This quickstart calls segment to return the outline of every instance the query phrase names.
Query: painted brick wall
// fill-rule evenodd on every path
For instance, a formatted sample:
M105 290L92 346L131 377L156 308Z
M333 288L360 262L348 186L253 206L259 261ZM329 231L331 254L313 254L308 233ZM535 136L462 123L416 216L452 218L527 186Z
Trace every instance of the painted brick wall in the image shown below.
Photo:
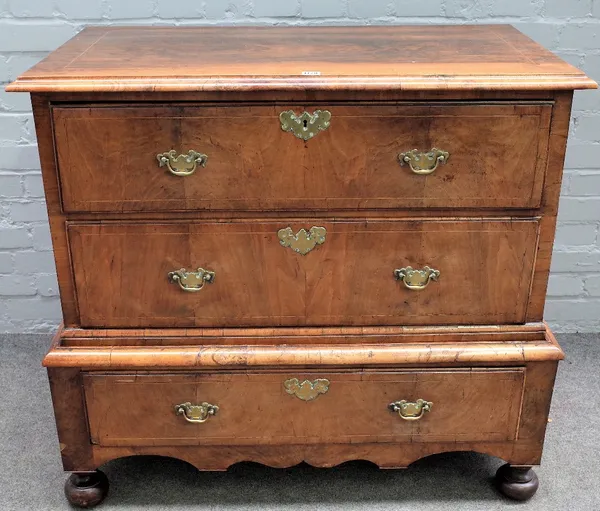
M593 78L600 81L600 0L243 0L0 0L0 85L9 82L88 24L184 25L189 24L305 24L326 25L466 23L511 23L568 61L582 68ZM8 94L0 90L0 331L34 332L51 330L59 322L60 312L55 273L42 189L33 122L27 94ZM559 331L600 331L600 92L590 91L576 94L559 220L559 226L545 318Z

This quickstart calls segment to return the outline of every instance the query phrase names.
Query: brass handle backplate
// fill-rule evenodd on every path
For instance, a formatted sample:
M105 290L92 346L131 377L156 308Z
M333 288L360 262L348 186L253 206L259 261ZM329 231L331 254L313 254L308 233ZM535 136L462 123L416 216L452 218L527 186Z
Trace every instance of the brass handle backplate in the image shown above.
M317 379L312 382L308 380L305 380L301 382L296 378L285 380L284 385L287 393L295 396L304 401L310 401L316 399L321 394L328 393L330 381L326 379Z
M215 272L209 271L199 267L198 270L193 272L189 272L183 268L182 269L174 271L168 273L168 278L171 283L177 283L182 290L188 292L197 292L201 290L206 283L213 283L215 278Z
M395 402L389 404L388 407L392 412L396 412L402 419L412 421L421 419L425 413L431 411L433 404L434 403L419 399L415 402L410 402L403 400Z
M427 175L433 173L437 168L440 163L446 163L449 158L449 152L436 148L432 148L430 152L421 152L416 149L397 155L401 165L408 164L414 174Z
M177 415L183 415L186 421L193 423L204 423L212 416L216 415L220 407L204 402L199 405L192 405L189 401L175 406L175 411Z
M394 274L397 280L402 280L404 284L408 289L415 290L421 290L426 288L431 280L437 281L440 275L440 271L431 268L427 266L420 270L414 269L410 266L394 270Z
M160 167L166 166L170 173L177 176L188 176L192 174L196 171L198 165L205 167L209 156L189 149L188 154L178 154L174 149L167 152L158 154L157 159Z
M289 110L280 113L279 117L281 125L281 129L286 132L292 132L296 137L306 141L314 137L320 131L326 130L330 126L331 114L328 110L317 110L311 114L305 111L297 116L293 110Z
M327 232L324 227L312 226L307 233L306 229L301 229L295 235L291 227L278 230L278 237L282 246L291 248L294 252L305 255L318 245L322 245L325 241Z

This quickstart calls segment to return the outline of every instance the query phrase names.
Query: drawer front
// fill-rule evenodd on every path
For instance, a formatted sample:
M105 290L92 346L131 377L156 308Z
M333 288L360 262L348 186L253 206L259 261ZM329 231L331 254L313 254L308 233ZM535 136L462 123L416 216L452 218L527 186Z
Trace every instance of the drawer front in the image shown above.
M138 107L57 107L52 110L64 209L69 212L85 211L241 210L418 208L423 207L458 208L531 208L539 206L545 169L551 107L549 103L501 104L456 104L438 103L431 105L316 106L310 105L202 107L184 106ZM306 142L281 128L280 113L289 110L312 113L321 109L331 112L330 125ZM435 148L449 153L446 162L419 160L417 155L406 155L412 149L424 154ZM192 150L203 156L188 164L176 158ZM160 167L156 156L174 150L174 158ZM400 164L401 155L413 160Z
M227 374L84 374L85 398L92 442L104 446L143 445L258 444L370 442L429 442L508 441L516 439L525 373L523 368L508 369L444 370L394 372L332 373L299 373L295 372Z
M166 223L123 222L107 224L69 223L68 229L81 325L85 327L182 327L332 325L406 325L522 323L525 318L537 242L538 220L466 220L328 221L296 220ZM183 268L192 274L176 272Z

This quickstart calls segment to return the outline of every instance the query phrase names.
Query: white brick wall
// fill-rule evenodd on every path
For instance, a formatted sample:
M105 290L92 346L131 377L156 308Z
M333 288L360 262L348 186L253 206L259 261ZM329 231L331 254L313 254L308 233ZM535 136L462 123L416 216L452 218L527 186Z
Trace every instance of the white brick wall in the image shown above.
M487 23L511 23L568 61L582 68L592 77L600 81L600 0L335 0L0 0L0 84L6 84L88 24L145 24L158 25L209 24L284 24ZM8 94L0 90L0 331L49 331L59 322L60 313L50 239L43 202L38 158L28 96L24 94ZM546 318L558 331L600 331L600 91L587 91L575 94L574 112L559 219L559 226L550 282Z

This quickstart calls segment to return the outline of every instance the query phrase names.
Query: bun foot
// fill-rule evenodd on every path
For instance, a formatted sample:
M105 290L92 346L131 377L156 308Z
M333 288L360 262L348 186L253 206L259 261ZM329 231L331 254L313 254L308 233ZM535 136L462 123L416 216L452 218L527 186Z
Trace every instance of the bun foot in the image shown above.
M72 473L66 481L64 489L65 495L68 501L73 505L82 508L91 508L101 503L107 495L109 487L109 483L105 474L98 470L94 472L78 473Z
M522 501L530 499L536 492L539 485L539 481L537 476L531 468L513 467L509 464L505 464L499 468L496 474L496 483L499 491L504 495L512 499Z

